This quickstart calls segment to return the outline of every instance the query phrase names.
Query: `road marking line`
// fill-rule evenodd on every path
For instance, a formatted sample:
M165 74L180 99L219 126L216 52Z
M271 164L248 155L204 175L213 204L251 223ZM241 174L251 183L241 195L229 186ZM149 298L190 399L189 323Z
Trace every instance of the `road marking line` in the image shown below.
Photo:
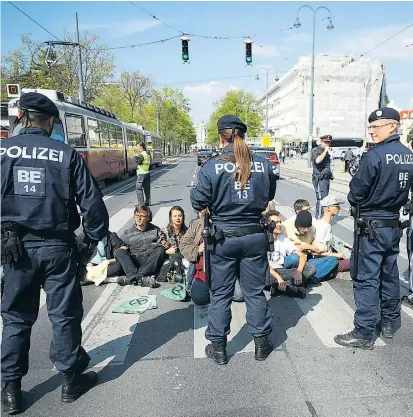
M328 347L344 347L334 343L334 336L343 333L354 328L353 322L354 316L354 312L350 307L338 294L331 286L328 282L323 282L321 286L313 287L305 299L294 299L297 303L315 332L324 345ZM385 344L379 337L376 341L376 346L385 346Z
M402 311L403 311L409 316L413 319L413 310L410 308L404 305L402 305Z
M172 207L160 207L155 216L152 222L155 225L162 229L162 228L166 227L169 221L169 212Z
M249 333L246 325L246 307L245 303L232 302L231 309L232 313L231 328L231 332L228 336L227 354L231 356L238 353L244 353L253 352L255 349L255 345L252 337ZM208 325L207 316L208 306L200 306L194 305L194 358L205 358L205 348L208 343L210 343L205 337L205 331ZM230 342L235 338L236 336L235 342Z
M106 292L109 286L109 284L86 318L82 323L83 335L83 346L91 357L90 367L103 367L109 364L112 366L117 365L121 365L124 363L135 328L139 321L140 315L128 314L112 313L112 309L126 300L139 296L148 295L150 287L128 286L124 287L114 286L115 290Z

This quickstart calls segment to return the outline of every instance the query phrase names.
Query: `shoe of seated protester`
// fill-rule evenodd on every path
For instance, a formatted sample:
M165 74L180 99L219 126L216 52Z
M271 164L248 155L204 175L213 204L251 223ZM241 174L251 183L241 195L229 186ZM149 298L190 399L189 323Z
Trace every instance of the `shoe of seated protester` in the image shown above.
M306 294L306 290L304 287L300 287L293 285L288 285L286 286L286 290L284 291L279 290L278 286L278 282L274 282L271 286L270 291L270 296L273 297L284 294L290 297L297 298L302 298L300 299L306 298L307 292Z
M144 276L139 278L138 279L138 285L140 285L143 287L157 288L161 285L155 281L155 276Z

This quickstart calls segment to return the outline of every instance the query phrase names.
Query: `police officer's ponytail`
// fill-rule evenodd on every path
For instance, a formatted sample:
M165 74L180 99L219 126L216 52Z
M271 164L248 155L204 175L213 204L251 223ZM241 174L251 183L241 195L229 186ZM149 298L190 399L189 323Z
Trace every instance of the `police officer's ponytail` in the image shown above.
M236 128L234 129L224 129L219 131L222 138L226 141L234 144L234 154L235 162L238 168L235 178L240 182L242 190L244 188L250 176L251 170L251 154L250 150L248 146L244 140L245 134L241 129Z

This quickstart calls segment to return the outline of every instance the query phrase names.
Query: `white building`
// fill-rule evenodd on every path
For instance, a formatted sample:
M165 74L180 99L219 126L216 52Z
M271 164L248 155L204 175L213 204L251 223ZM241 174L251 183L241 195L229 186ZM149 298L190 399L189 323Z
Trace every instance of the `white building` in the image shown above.
M202 120L202 122L194 126L196 131L196 146L198 150L201 149L209 147L206 142L207 138L207 125Z
M388 101L386 91L384 68L379 61L373 61L368 58L363 58L343 67L343 63L348 63L353 57L342 55L316 54L315 59L315 67L313 135L317 137L324 134L330 134L334 137L349 138L366 138L367 116L381 105L386 105ZM307 140L309 133L309 98L311 82L311 57L301 57L296 65L276 83L269 88L268 95L269 114L268 127L274 138ZM264 93L258 100L263 109L263 113L265 118L266 94Z

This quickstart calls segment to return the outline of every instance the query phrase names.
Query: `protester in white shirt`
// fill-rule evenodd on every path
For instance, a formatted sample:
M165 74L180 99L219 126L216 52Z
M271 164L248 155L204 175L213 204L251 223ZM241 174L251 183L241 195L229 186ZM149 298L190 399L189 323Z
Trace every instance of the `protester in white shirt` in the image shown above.
M349 261L343 253L339 252L333 252L332 242L333 238L332 231L332 221L340 212L342 201L337 196L330 195L322 199L320 203L323 209L323 217L315 223L315 240L327 246L327 251L321 254L321 256L336 256L339 260L339 272L344 272L349 270Z
M305 286L308 280L316 274L316 268L310 265L306 264L307 257L303 252L299 251L294 243L281 233L281 220L279 212L275 210L270 210L266 215L267 221L273 229L274 243L274 251L268 253L270 272L270 277L276 281L271 283L271 297L275 296L279 291L293 297L305 298L306 295ZM292 254L296 254L299 258L299 263L297 268L288 269L284 268L285 258Z

